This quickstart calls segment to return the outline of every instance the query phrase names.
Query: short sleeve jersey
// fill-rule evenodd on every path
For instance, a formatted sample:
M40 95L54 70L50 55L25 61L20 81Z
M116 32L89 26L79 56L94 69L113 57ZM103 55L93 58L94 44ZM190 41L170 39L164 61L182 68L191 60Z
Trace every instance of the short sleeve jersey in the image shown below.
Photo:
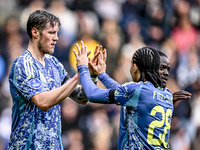
M117 104L122 105L121 108L119 135L118 148L120 150L150 150L148 149L157 150L163 150L169 149L168 140L170 132L172 114L173 110L172 94L167 88L161 89L163 88L155 88L152 83L147 81L145 82L141 82L137 83L131 82L118 87L115 92L115 100Z
M33 103L30 99L35 95L39 93L51 90L61 86L63 80L67 74L62 64L54 57L50 55L45 54L45 66L32 57L31 53L27 49L23 54L16 59L13 64L11 70L9 77L10 90L12 97L13 101L12 114L12 132L10 138L9 149L35 149L33 150L42 149L47 150L54 149L58 150L63 149L61 139L61 119L60 104L53 107L46 112L43 111Z

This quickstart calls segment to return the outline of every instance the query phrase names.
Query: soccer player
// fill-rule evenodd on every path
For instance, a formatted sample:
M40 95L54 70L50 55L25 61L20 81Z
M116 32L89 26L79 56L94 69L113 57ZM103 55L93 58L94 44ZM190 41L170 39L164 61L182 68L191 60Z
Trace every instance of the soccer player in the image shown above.
M43 10L38 10L30 14L27 23L27 31L30 40L28 47L21 56L15 59L11 69L9 77L10 89L13 101L12 112L12 128L8 150L17 149L21 150L34 149L32 150L43 149L59 150L63 149L61 138L61 109L60 103L69 96L78 103L85 104L87 103L87 97L79 85L79 78L77 74L70 78L66 75L68 75L63 66L55 57L51 55L54 51L55 46L58 40L58 32L61 26L60 21L55 15Z
M101 71L98 70L98 66L93 66L93 70L97 69L100 74L98 77L101 81L108 89L101 89L96 86L92 81L89 72L88 67L87 50L82 41L82 49L77 44L78 51L78 55L74 49L74 53L77 61L77 67L79 74L79 78L82 85L90 102L108 104L114 104L121 105L120 120L120 125L118 143L118 150L126 150L169 149L168 140L170 132L170 126L172 115L173 109L172 94L163 84L159 74L160 60L158 52L152 48L148 47L144 47L136 51L133 56L130 71L133 81L125 84L121 85L116 82L105 73L106 66L102 58L101 52L98 57L98 62L101 67Z
M167 82L168 80L170 68L170 64L168 58L163 52L159 51L158 50L160 57L160 66L159 73L162 79L164 86L166 87ZM191 98L191 93L188 92L183 90L180 90L173 93L173 104L174 104L178 101L180 100L187 99Z

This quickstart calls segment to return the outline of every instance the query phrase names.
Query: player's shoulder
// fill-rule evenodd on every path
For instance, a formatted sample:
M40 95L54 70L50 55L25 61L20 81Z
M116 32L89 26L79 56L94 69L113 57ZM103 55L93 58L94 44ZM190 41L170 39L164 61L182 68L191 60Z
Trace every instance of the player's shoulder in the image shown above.
M166 95L172 96L172 94L170 90L166 87L164 88L158 87L157 90L158 92L163 94Z
M56 67L61 68L63 69L64 67L62 63L54 56L49 54L46 54L45 57L46 60L47 58L47 62L52 65Z
M45 54L45 58L51 61L51 62L58 63L59 63L59 60L54 56L49 54Z
M13 63L13 65L17 65L15 64L19 65L20 64L24 64L24 62L31 61L32 61L32 57L30 52L27 50L25 50L21 55L16 58L15 59Z
M172 95L171 91L166 87L164 89L165 92L171 94Z
M127 93L131 93L136 90L139 89L141 89L143 86L143 82L136 82L130 81L132 82L127 82L122 85L118 87L118 90L122 90L122 91Z
M143 85L144 82L140 81L142 82L138 82L130 81L131 82L127 82L122 85Z

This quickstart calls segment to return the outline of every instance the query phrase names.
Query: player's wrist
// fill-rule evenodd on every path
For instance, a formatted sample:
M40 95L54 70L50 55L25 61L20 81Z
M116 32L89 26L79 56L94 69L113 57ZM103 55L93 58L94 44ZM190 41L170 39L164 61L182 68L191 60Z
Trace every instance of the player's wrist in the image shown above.
M94 77L91 77L92 81L95 83L97 83L98 79L98 76Z

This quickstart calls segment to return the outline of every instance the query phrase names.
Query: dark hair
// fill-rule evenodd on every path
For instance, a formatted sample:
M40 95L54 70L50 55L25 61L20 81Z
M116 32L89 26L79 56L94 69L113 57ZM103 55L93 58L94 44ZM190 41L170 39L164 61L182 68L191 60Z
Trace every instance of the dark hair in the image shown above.
M169 57L165 56L167 55L162 52L158 50L158 52L160 56L163 56L167 58Z
M30 39L32 39L32 35L31 30L34 26L38 31L42 32L46 27L47 23L50 23L50 26L53 27L54 27L55 24L58 24L59 29L61 25L59 18L52 14L44 10L37 10L35 11L29 15L29 17L27 23L27 29L28 37L29 35Z
M158 51L150 47L144 47L142 48L137 50L134 54L132 58L133 65L135 63L136 63L141 73L141 75L139 81L144 81L144 79L151 82L155 87L160 86L160 87L164 87L163 84L162 80L161 80L159 72L160 62L160 57Z

